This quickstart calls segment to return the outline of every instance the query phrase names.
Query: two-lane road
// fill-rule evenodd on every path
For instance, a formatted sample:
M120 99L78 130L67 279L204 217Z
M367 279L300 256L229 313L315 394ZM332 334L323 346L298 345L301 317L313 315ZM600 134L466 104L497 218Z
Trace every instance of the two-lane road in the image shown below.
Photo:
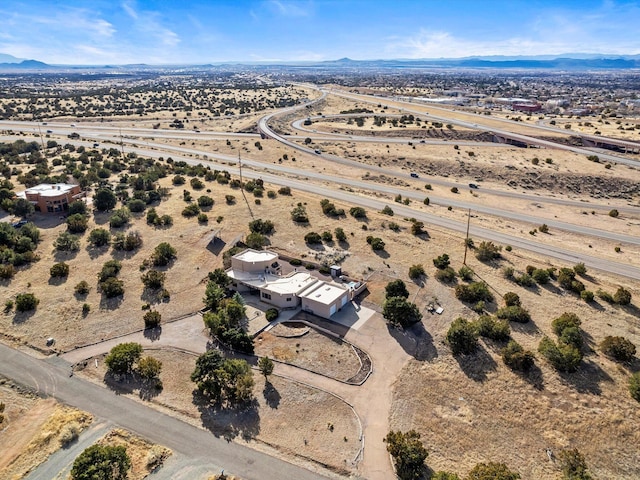
M210 468L213 474L221 469L247 480L278 480L285 479L320 480L329 478L235 443L216 437L211 433L164 414L131 399L117 395L106 389L77 377L69 377L70 365L56 356L42 361L0 343L0 374L45 395L53 397L64 403L94 414L98 418L106 419L153 442L163 445L193 460L193 464Z

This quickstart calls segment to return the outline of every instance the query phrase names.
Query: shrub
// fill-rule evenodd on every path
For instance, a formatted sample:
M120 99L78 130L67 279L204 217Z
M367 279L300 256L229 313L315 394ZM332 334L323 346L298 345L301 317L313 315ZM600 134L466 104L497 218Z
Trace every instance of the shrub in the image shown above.
M308 215L306 209L302 203L298 203L296 207L291 211L291 217L294 222L299 223L308 223Z
M155 289L159 289L164 286L164 282L166 278L166 274L157 270L149 270L142 275L141 279L146 288Z
M225 201L227 205L231 205L235 203L235 196L231 195L225 195Z
M404 433L400 431L390 431L383 440L387 445L387 450L394 460L397 477L403 480L416 480L423 477L425 466L424 462L429 454L420 440L420 434L413 430Z
M456 271L451 267L447 267L436 271L435 278L439 281L446 283L450 283L454 281L456 277Z
M271 322L277 319L279 315L279 311L275 308L269 308L265 313L265 317L268 322Z
M190 181L190 183L191 187L195 190L200 190L204 189L205 185L204 184L200 179L196 178L192 178Z
M320 202L323 213L328 216L334 217L343 216L345 213L344 209L336 209L335 205L327 199L324 199Z
M177 186L185 184L186 180L184 177L180 175L177 175L173 177L172 181L173 185Z
M115 228L119 228L125 225L130 221L131 215L129 209L125 207L117 210L110 216L109 221L110 227Z
M323 243L324 242L329 243L333 242L333 236L331 232L329 231L324 231L321 235Z
M267 243L267 238L263 235L259 233L251 233L245 237L245 244L250 248L259 250L263 248Z
M0 279L10 279L14 276L16 271L14 266L11 264L0 264Z
M542 285L546 284L548 283L550 279L550 275L548 270L544 269L534 269L534 270L531 275L533 279L537 284Z
M630 393L632 398L639 402L640 402L640 372L635 372L637 373L632 374L629 379L629 383L628 385Z
M345 242L346 240L346 235L344 231L341 227L337 227L334 231L335 236L337 241L341 242Z
M85 202L80 200L78 200L71 202L68 206L68 213L70 216L75 214L79 214L84 215L87 213L87 206Z
M497 341L505 341L509 339L510 335L510 327L507 321L499 321L488 315L481 315L475 323L479 335Z
M584 263L581 262L581 263L576 264L573 268L574 272L578 275L583 276L587 273L587 269Z
M561 336L565 329L572 327L577 329L581 325L581 321L577 315L573 313L565 312L559 317L553 320L552 325L553 330L556 335Z
M85 295L89 293L90 289L89 283L83 280L78 283L74 288L75 293L79 295Z
M155 328L159 326L161 322L161 315L158 311L150 310L145 313L143 317L145 328Z
M452 187L450 190L451 192L455 194L459 193L459 189L456 187Z
M146 208L146 202L140 199L133 199L127 202L127 208L132 212L138 213L143 212Z
M290 187L282 187L278 190L278 194L282 195L286 195L290 196L291 195L291 191Z
M528 288L534 287L536 284L532 276L526 273L523 273L523 274L519 276L514 278L515 283L523 287Z
M190 218L196 216L200 213L200 209L197 204L193 203L190 204L186 206L185 206L181 213L183 217Z
M61 232L58 236L54 242L54 246L57 251L76 251L80 249L80 244L79 237L68 232Z
M524 371L529 371L534 364L534 354L528 350L524 350L522 346L512 339L502 351L501 349L501 356L505 365L506 365L513 370Z
M435 267L441 270L446 268L450 266L450 262L448 254L443 254L433 259L433 263Z
M481 261L485 262L500 258L501 254L500 252L502 247L497 246L490 242L482 241L476 250L476 258Z
M521 478L519 474L510 470L504 463L488 462L490 463L478 463L469 473L466 480L518 480Z
M383 306L383 316L390 324L404 328L406 328L420 321L422 318L418 308L415 304L408 302L406 298L401 296L396 296L392 297L387 297Z
M609 211L609 216L615 218L617 218L619 215L619 211L617 209L613 209Z
M474 273L472 269L465 265L464 265L459 269L458 274L461 279L465 281L471 281L473 277L473 273Z
M503 295L503 299L507 307L514 306L520 306L521 302L519 297L516 293L512 292L508 292Z
M419 279L425 275L425 271L423 265L421 264L415 264L417 265L413 265L409 268L409 272L408 274L410 279L415 280Z
M576 370L582 359L582 355L579 349L572 345L565 344L561 343L557 344L547 337L545 336L540 342L538 350L551 364L556 370L563 372L573 372Z
M392 216L394 215L394 211L387 205L382 209L381 213L385 215Z
M592 478L588 471L584 455L574 448L575 449L562 450L558 455L561 471L562 469L562 480L592 480Z
M204 195L198 198L197 202L198 206L202 208L206 208L210 207L214 205L214 201L211 197Z
M74 233L81 233L85 231L88 227L88 221L85 215L78 213L70 215L67 219L67 227L69 232Z
M453 355L469 354L475 351L478 345L478 334L474 325L463 318L460 317L453 321L447 333L446 338L449 345L452 351Z
M596 294L599 298L608 303L611 304L615 303L614 296L609 293L600 289L596 290Z
M107 230L103 228L98 228L91 231L88 237L88 241L92 246L97 247L101 247L109 244L111 240L111 233Z
M397 279L388 283L385 287L385 298L395 297L399 297L408 298L409 296L409 292L406 287L406 284L401 279Z
M350 215L357 219L362 219L366 218L366 212L364 208L360 207L352 207L349 211Z
M197 217L198 223L203 224L208 222L208 216L204 213L200 213Z
M613 297L615 303L621 305L628 305L631 303L632 297L631 293L623 287L619 287Z
M320 235L316 232L308 232L304 237L305 242L308 244L312 245L316 244L320 244L322 243L322 239Z
M268 220L257 219L250 222L248 226L250 231L254 233L260 233L266 235L273 233L274 229L274 225L272 221Z
M473 282L467 285L462 284L455 287L455 296L460 300L467 303L473 303L483 300L481 301L491 302L494 298L488 288L487 284L483 282Z
M525 309L518 305L514 305L512 306L507 306L499 309L496 313L496 315L498 318L519 323L528 323L531 319L529 312Z
M177 258L177 254L176 249L166 242L162 242L154 249L154 253L152 255L152 261L154 266L165 266L169 264L173 259Z
M632 360L636 353L636 348L634 344L626 338L618 336L608 336L600 343L600 348L603 353L617 361L622 362L628 362Z
M25 312L35 310L40 300L36 298L34 294L30 293L23 293L16 296L15 304L17 312Z
M67 277L69 273L69 265L63 262L61 262L53 265L50 269L50 276L53 277L59 278L63 277Z
M370 237L370 242L369 240L369 236L366 242L370 244L373 251L380 251L384 250L386 244L385 243L381 238L375 237Z
M584 290L580 292L581 299L588 303L590 303L594 301L594 294L592 291Z

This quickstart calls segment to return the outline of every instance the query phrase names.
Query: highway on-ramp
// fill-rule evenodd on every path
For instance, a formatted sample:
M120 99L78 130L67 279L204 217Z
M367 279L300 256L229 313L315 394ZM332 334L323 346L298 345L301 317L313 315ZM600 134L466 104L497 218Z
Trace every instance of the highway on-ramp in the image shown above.
M69 377L70 365L58 357L51 357L45 360L38 359L0 343L0 374L43 395L50 396L66 404L88 412L102 419L109 419L112 423L192 459L194 465L210 466L212 475L222 469L245 480L280 480L284 479L321 480L329 478L241 445L215 437L212 433L169 416L126 397L117 395L111 391L75 376Z

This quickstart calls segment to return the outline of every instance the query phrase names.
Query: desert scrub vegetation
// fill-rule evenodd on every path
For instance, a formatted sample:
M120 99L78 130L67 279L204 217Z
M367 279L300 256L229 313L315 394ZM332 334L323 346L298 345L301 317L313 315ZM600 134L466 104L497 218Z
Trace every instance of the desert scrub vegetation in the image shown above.
M452 323L446 334L446 340L454 356L473 353L478 348L478 332L476 327L473 323L462 317L457 317Z
M619 362L628 362L632 360L636 353L636 348L634 344L626 338L619 336L606 336L600 344L600 350L608 357Z
M483 282L472 282L466 285L462 284L456 285L454 291L456 298L465 303L473 303L481 301L487 302L491 302L495 299L493 295L489 290L487 284Z
M503 361L510 369L518 371L529 371L533 366L535 357L532 351L526 350L518 343L514 340L510 340L506 347L502 349L500 353Z
M111 241L111 233L107 230L103 228L96 228L91 231L87 239L90 246L97 248L109 245Z
M629 391L632 398L640 403L640 372L636 372L630 376L628 384Z
M552 325L554 332L558 337L557 343L546 336L541 340L538 349L541 355L546 358L555 369L562 372L574 372L578 367L583 357L582 348L583 343L581 331L579 327L581 322L578 316L572 313L566 312L559 317L552 321Z
M305 207L302 203L298 203L291 212L291 219L296 223L308 223L309 221L308 215Z
M323 214L324 214L330 217L340 217L345 215L345 210L341 208L337 209L334 204L327 199L320 200L320 203Z
M388 432L383 441L386 443L387 450L393 459L396 471L397 477L402 480L416 480L422 478L426 470L425 461L428 455L427 449L425 448L420 439L421 435L413 429L407 432L395 431Z
M32 293L22 293L17 295L15 301L15 305L16 311L21 312L26 312L31 311L36 309L39 303L39 299Z
M177 258L177 252L175 248L171 246L168 242L162 242L155 247L154 251L151 256L151 260L153 265L157 267L168 266L173 260Z
M69 265L63 262L60 262L53 265L50 269L50 276L54 278L64 278L68 276L69 272Z

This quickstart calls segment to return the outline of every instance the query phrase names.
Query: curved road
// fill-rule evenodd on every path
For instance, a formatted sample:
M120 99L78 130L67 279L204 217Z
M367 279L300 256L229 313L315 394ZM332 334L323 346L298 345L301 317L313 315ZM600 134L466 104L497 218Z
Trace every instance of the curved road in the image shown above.
M34 390L43 395L54 397L64 403L94 414L98 418L106 419L153 442L163 445L192 459L192 463L207 466L213 474L223 469L246 480L279 480L283 479L324 480L329 478L259 452L239 444L216 437L211 433L164 414L133 400L118 395L92 383L76 377L69 377L70 364L57 357L51 357L46 360L39 360L0 343L0 374Z

